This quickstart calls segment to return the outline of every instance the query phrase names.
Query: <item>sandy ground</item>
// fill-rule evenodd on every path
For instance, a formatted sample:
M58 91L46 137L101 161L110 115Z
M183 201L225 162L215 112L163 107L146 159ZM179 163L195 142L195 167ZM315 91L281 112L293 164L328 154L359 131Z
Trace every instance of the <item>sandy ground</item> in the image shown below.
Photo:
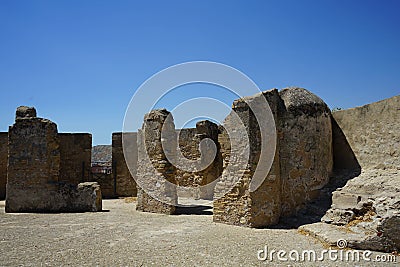
M271 229L253 229L220 224L212 222L212 209L205 205L195 208L180 208L180 214L172 216L139 212L135 211L135 203L127 203L123 199L103 200L103 212L96 213L60 214L4 214L4 201L0 201L0 266L58 266L62 265L83 266L400 266L398 256L397 263L360 262L332 261L328 259L321 262L312 262L278 261L276 254L273 260L259 261L256 254L266 246L271 250L299 251L314 250L320 254L326 247L314 239L299 233L295 230ZM370 259L374 260L377 255L387 256L389 254L373 253Z

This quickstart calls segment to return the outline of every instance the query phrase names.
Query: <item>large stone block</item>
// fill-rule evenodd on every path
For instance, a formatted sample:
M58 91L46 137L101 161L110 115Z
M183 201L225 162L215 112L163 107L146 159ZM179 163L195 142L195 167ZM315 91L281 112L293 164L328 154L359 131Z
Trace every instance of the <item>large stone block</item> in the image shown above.
M8 136L8 165L6 195L6 212L71 212L94 211L101 210L101 193L98 184L87 184L67 183L60 181L60 153L59 136L57 132L57 126L55 123L45 119L34 117L37 113L33 108L21 107L17 109L16 121L13 126L10 126ZM71 177L65 180L71 181ZM74 175L74 170L71 171L72 175Z

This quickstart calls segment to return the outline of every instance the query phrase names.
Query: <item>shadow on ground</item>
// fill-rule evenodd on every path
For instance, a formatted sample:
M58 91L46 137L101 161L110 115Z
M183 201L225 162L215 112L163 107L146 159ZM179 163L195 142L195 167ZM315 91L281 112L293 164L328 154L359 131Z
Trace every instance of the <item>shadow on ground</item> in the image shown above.
M212 206L201 205L197 206L186 205L182 205L177 207L176 208L176 215L213 215L212 208Z

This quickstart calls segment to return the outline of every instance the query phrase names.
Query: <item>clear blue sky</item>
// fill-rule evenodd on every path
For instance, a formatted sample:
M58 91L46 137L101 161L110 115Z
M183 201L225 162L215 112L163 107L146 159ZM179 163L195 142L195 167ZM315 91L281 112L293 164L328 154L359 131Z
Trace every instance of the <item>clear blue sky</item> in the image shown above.
M112 132L121 131L125 110L135 90L150 76L167 67L179 63L196 60L209 60L227 64L244 72L263 90L291 86L299 86L309 89L326 101L331 108L335 107L350 108L400 94L400 0L371 1L367 0L235 1L63 1L9 1L1 0L0 8L0 131L5 131L13 123L15 108L20 105L36 106L39 115L57 122L60 132L92 132L94 144L109 144Z

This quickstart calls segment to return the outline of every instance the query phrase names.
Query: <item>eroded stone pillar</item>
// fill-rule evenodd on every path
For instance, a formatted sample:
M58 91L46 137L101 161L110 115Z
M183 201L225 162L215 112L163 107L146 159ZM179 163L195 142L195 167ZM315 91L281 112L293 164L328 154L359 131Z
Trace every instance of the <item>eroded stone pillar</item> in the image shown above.
M6 205L6 212L28 211L35 210L48 210L53 203L49 203L49 196L48 191L55 191L57 188L56 184L59 178L60 162L60 157L59 144L57 130L57 125L49 120L36 117L36 112L35 108L19 107L16 113L16 120L13 126L10 125L8 139L9 143L8 168Z
M137 210L142 211L169 214L175 213L175 207L177 204L177 199L175 175L176 171L174 166L170 163L167 157L175 157L177 142L175 128L172 115L165 109L154 110L145 115L142 128L138 133L138 171L137 183L138 187L137 206Z
M244 136L229 136L231 145L223 145L224 149L229 147L230 151L222 151L225 160L230 162L224 163L225 167L221 180L216 185L214 195L214 208L213 221L230 224L253 227L262 227L272 225L277 223L280 217L281 207L280 197L281 191L279 160L279 151L276 150L271 170L269 172L265 171L264 176L260 185L255 191L249 189L259 160L262 146L261 141L261 134L259 126L255 116L247 103L256 103L262 98L266 98L270 104L271 110L275 119L277 118L278 110L281 104L277 90L271 90L255 96L237 100L233 104L233 112L236 112L246 130L248 138ZM232 164L232 155L238 153L243 150L249 150L249 158L243 169L236 166L227 172L227 165ZM238 121L233 118L232 112L224 122L224 127L233 129L237 128ZM233 180L235 184L227 194L224 194L226 187L232 185ZM219 137L225 142L228 138L226 133Z

